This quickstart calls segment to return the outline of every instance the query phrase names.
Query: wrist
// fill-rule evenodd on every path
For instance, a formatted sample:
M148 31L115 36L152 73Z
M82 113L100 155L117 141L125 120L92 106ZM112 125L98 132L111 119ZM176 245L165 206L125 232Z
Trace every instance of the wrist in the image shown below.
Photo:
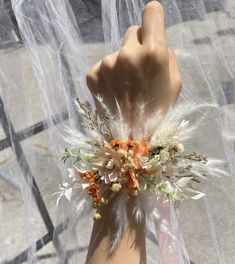
M117 215L112 212L116 204L118 198L120 198L121 193L119 193L111 199L108 205L104 205L99 208L102 218L94 222L88 255L87 260L87 264L106 263L120 263L120 258L125 263L140 263L145 264L146 262L145 230L145 223L144 219L140 223L136 223L133 219L132 213L134 206L134 198L127 199L125 203L126 207L126 216L121 216L125 218L126 217L126 221L123 219L126 223L120 239L118 244L112 254L110 254L110 246L116 237L118 228L116 219ZM128 250L128 256L125 254ZM100 262L96 262L98 258Z

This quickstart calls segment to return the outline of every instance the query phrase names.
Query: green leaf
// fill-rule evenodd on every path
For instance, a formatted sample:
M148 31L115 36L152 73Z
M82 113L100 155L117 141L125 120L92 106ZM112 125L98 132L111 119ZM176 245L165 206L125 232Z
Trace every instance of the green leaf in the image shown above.
M88 154L87 153L85 157L86 161L90 162L91 160L91 156Z
M78 151L76 155L77 155L75 161L74 160L73 165L82 160L81 150L79 148Z
M163 147L159 146L157 147L150 152L150 156L149 157L150 159L154 157L155 155L159 155L162 149L165 149Z
M68 147L65 148L62 158L60 159L65 163L70 156L71 156L72 152L70 151Z

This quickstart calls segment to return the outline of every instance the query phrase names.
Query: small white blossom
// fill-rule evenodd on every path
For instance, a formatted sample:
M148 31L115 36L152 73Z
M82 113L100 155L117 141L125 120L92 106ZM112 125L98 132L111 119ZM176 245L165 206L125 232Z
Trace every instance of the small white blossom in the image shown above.
M184 145L180 143L178 144L176 144L175 147L177 152L182 153L184 152Z
M111 190L114 192L119 192L120 191L122 187L120 183L116 183L112 184Z
M130 168L137 168L137 167L132 157L128 157L127 166Z
M75 176L74 170L72 168L68 168L68 174L70 179L74 178Z
M94 221L95 220L97 220L101 219L101 217L100 213L96 212L93 216Z
M109 160L106 166L106 168L112 170L114 167L115 163L113 158Z
M170 156L168 150L166 149L162 149L164 150L161 150L160 154L160 158L161 162L165 163L165 162L169 160Z
M120 149L116 152L118 153L120 157L127 157L127 151L123 150L124 149Z
M64 195L67 199L67 200L71 201L72 193L72 188L71 187L65 191Z
M167 182L166 180L165 185L164 191L167 193L172 193L174 190L172 186L168 180Z
M83 190L89 187L89 183L82 183L81 185Z
M118 173L115 171L107 172L109 171L103 171L103 175L101 177L101 181L102 179L105 183L106 184L110 184L112 182L116 182L118 179Z
M142 168L148 161L148 157L140 157L139 160L140 162L139 163Z

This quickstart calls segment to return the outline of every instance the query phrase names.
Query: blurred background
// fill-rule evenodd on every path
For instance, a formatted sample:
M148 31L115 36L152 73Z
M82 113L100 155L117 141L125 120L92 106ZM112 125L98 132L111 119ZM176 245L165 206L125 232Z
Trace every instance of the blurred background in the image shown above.
M88 68L109 52L119 47L125 29L132 24L140 24L141 10L148 1L134 0L63 0L59 1L49 0L0 0L0 263L84 263L91 230L81 218L80 223L81 228L74 233L74 228L70 230L67 217L69 213L64 209L58 213L56 203L58 186L67 171L60 162L61 152L65 144L62 140L64 125L79 127L79 119L73 106L73 100L78 95L92 105L92 100L85 84L85 74ZM216 153L234 166L234 141L225 142L221 135L233 130L232 118L234 115L235 103L235 0L161 0L165 8L167 31L169 46L175 50L182 74L184 86L181 99L186 101L192 98L199 101L217 102L227 119L212 114L204 140L203 146L207 153ZM192 264L235 264L235 250L234 183L233 174L227 179L220 179L207 185L208 200L192 204L186 201L182 208L181 217L181 227ZM158 256L154 234L150 229L148 236L149 263L161 263ZM213 144L206 139L213 137Z

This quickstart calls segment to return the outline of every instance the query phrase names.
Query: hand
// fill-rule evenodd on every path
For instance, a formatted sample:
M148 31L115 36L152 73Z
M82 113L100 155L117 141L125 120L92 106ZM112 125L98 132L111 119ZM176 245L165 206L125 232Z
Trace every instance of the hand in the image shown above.
M96 96L100 94L104 102L114 114L118 111L115 99L120 106L122 111L127 122L134 123L138 115L136 115L138 108L141 104L145 104L145 113L147 118L157 110L161 109L165 112L175 103L181 90L181 79L176 60L175 54L168 48L164 24L164 14L162 6L157 1L153 1L145 6L142 19L142 27L133 26L128 29L125 35L122 47L114 53L105 57L90 69L87 75L87 83L99 110L99 105L97 101ZM101 214L105 216L106 221L95 222L93 230L86 264L113 263L120 263L120 259L125 263L146 263L145 234L144 225L140 226L133 226L131 220L121 240L118 248L114 255L111 259L107 259L108 247L112 239L113 229L109 219L112 218L111 211L106 208L108 211ZM133 247L134 242L138 241L138 247Z
M137 116L136 111L141 104L146 104L145 112L146 116L159 109L166 110L175 103L181 90L181 79L174 52L168 48L166 37L164 22L164 13L163 8L160 3L156 1L152 1L145 6L142 19L142 27L137 26L133 26L128 29L125 35L122 47L114 53L105 57L90 69L87 75L87 83L90 90L94 96L101 95L105 104L110 108L113 113L117 112L115 98L120 105L123 113L129 113L124 117L128 120L134 122Z

